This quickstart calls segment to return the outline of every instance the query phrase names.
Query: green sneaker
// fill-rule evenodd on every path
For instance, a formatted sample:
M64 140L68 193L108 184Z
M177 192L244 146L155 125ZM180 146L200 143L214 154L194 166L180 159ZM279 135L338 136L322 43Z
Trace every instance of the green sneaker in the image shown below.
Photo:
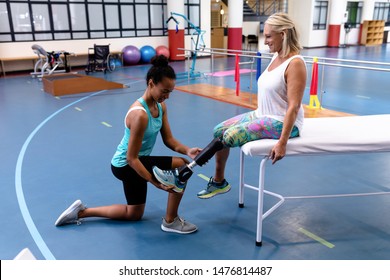
M213 177L210 177L209 181L207 185L207 188L199 192L197 195L198 198L205 199L210 198L216 195L226 193L230 191L231 187L229 183L224 179L221 183L217 183L213 181Z

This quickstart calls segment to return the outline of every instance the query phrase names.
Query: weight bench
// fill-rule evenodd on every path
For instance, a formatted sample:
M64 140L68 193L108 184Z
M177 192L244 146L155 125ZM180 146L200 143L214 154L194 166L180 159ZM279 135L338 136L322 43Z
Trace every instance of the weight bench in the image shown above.
M390 114L384 114L382 115L354 116L342 117L310 118L305 119L302 133L300 137L289 139L287 146L286 156L313 156L336 155L343 155L353 153L365 153L390 152ZM257 227L256 232L256 246L262 246L262 226L263 220L279 207L286 200L282 195L265 190L264 184L265 172L265 168L269 152L278 140L265 139L245 143L240 149L239 193L239 208L244 207L244 189L247 188L258 191ZM259 180L256 186L251 185L246 183L244 179L244 160L246 156L253 157L261 157L259 168ZM267 212L263 211L263 205L264 193L280 199Z

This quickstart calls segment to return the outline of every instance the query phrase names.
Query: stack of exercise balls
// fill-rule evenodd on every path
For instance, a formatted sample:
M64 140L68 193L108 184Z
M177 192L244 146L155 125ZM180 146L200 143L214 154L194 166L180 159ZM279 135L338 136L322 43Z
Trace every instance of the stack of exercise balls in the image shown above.
M165 46L161 45L157 47L155 50L152 46L148 45L142 46L139 50L136 46L130 45L127 46L122 49L123 57L123 61L125 65L134 65L140 63L150 63L151 60L154 56L159 55L163 55L167 57L169 60L170 54L169 49Z

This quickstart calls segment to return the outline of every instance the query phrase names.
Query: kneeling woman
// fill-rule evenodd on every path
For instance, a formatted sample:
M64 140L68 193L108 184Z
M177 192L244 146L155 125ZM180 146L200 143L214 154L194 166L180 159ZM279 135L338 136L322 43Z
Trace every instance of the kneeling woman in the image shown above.
M193 159L200 152L200 148L189 148L178 141L172 134L167 115L167 108L164 100L168 99L175 86L176 75L172 67L168 65L168 60L163 56L157 56L152 61L153 66L149 70L146 77L147 88L142 96L130 106L125 118L125 130L124 135L111 161L112 171L116 178L122 181L127 204L120 204L90 208L86 208L80 200L76 200L71 206L62 213L55 223L56 226L72 223L79 223L81 218L94 217L103 217L112 219L133 221L140 220L144 214L147 192L147 183L149 182L159 189L169 192L166 213L161 225L163 231L185 234L195 232L197 227L178 216L178 208L183 194L181 189L177 189L172 186L168 187L158 182L152 174L152 167L157 166L162 169L168 169L177 168L189 162L185 159L180 157L160 156L150 156L158 134L160 132L164 143L167 147L177 152L188 156Z

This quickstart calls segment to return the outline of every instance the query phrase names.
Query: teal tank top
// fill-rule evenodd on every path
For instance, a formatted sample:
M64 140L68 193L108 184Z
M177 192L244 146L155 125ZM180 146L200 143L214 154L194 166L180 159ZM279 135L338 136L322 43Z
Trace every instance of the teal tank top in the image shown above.
M161 104L157 103L159 114L157 118L154 118L151 114L149 109L146 103L142 97L137 100L142 104L142 107L134 107L129 110L127 114L129 114L131 110L136 110L138 109L146 111L148 118L148 124L145 131L142 142L142 145L140 150L138 156L149 156L151 153L156 141L159 132L162 126L162 117L163 113ZM118 146L116 151L111 161L111 164L116 167L122 167L128 164L127 161L126 155L128 148L128 144L131 133L131 131L126 125L126 114L125 121L125 128L124 135L121 141Z

